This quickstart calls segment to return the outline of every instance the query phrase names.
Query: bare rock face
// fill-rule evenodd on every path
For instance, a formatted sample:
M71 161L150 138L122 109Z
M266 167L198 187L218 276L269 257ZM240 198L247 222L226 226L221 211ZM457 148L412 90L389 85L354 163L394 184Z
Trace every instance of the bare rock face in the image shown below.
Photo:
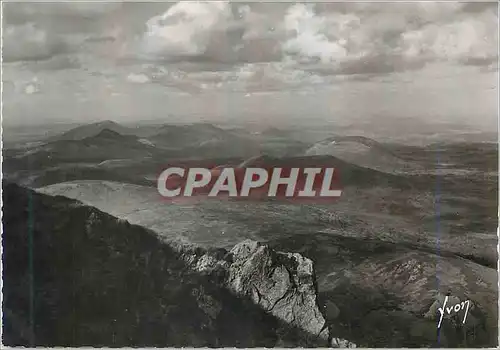
M320 333L324 330L325 320L319 309L316 300L316 290L314 284L315 277L312 261L297 254L275 252L267 246L250 240L246 240L236 245L230 252L233 258L233 262L230 266L226 285L237 294L250 296L253 301L267 311L288 323L303 329L314 335L325 336L327 333Z
M232 248L229 252L223 251L201 253L194 250L184 252L184 258L195 271L204 274L216 275L222 278L218 282L237 295L248 297L256 304L269 313L290 325L303 330L325 343L333 347L355 347L356 345L346 340L334 338L330 338L325 319L318 306L313 262L297 253L278 252L261 243L250 240L245 240Z

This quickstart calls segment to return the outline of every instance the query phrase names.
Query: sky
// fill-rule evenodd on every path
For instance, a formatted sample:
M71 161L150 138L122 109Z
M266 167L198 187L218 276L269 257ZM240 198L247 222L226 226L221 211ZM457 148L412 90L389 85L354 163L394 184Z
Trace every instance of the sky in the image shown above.
M167 3L93 2L26 3L10 1L3 5L3 118L5 124L38 124L56 121L85 122L110 119L120 122L143 120L250 120L270 122L320 120L345 122L383 116L445 120L476 124L487 129L496 128L498 112L498 13L497 3L417 2L286 3L282 2L257 3L236 1L184 1Z

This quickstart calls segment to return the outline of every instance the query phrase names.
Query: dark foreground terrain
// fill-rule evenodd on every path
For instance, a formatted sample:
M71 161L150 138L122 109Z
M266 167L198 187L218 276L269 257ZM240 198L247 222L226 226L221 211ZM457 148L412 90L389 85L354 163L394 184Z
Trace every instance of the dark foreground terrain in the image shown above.
M288 324L268 313L244 296L238 297L222 286L215 275L198 273L187 265L186 256L161 243L152 232L66 198L45 196L12 184L4 186L3 286L3 344L10 346L155 346L244 347L311 346L326 345L326 341ZM204 256L202 249L191 253L195 261Z

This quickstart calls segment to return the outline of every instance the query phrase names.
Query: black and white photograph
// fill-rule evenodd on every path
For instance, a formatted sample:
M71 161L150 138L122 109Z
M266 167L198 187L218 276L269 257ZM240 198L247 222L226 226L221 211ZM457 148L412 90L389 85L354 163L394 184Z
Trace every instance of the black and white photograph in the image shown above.
M256 348L496 348L499 344L498 256L499 2L417 1L128 1L9 1L2 1L2 266L2 347Z

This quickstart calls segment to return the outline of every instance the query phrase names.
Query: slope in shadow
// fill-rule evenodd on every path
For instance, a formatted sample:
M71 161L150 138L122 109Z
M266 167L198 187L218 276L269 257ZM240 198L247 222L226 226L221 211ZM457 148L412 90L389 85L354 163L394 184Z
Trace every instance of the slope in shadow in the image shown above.
M307 334L280 322L257 307L248 300L234 296L205 277L190 271L177 253L167 245L161 244L153 233L67 198L42 195L12 184L4 184L3 289L4 297L3 312L3 343L10 346L117 346L179 347L183 346L226 347L318 346Z

